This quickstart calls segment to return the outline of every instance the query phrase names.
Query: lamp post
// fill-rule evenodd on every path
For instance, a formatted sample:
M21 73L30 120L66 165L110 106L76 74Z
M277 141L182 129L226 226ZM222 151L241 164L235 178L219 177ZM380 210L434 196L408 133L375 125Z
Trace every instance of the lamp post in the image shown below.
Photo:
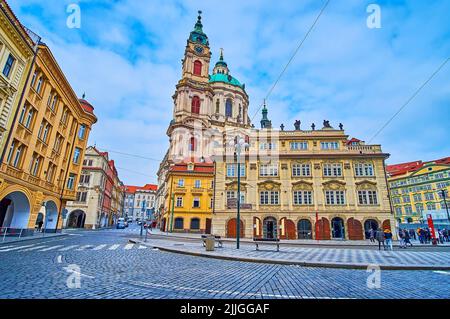
M144 218L142 217L144 217L145 203L145 198L142 203L141 214L141 224L140 237L144 236L143 235Z
M450 224L450 217L448 205L446 199L447 194L447 190L444 188L443 188L439 190L434 190L441 194L442 199L443 199L447 215L447 218Z
M239 141L236 137L236 141L230 141L229 145L235 148L236 152L235 153L237 156L237 180L238 184L237 197L237 213L236 234L236 249L240 249L240 203L241 199L240 192L240 170L241 154L242 150L249 147L249 144L245 142L245 140L239 137Z

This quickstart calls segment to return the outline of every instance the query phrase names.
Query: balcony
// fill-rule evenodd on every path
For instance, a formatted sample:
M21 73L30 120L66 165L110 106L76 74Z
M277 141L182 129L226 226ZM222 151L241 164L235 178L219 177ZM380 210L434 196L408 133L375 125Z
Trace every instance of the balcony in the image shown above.
M202 194L205 190L205 188L192 188L191 191L192 194Z

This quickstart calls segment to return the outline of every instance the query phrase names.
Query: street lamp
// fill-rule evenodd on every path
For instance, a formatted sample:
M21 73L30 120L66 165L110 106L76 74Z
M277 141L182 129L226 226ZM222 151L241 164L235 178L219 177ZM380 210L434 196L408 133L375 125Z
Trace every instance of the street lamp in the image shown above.
M442 199L443 199L447 215L447 217L450 224L450 217L449 210L446 199L447 194L447 190L444 188L443 188L439 190L434 189L432 190L436 191L441 194Z
M236 249L240 249L240 203L241 199L240 192L240 170L241 154L242 150L244 150L249 147L249 144L245 142L245 140L241 138L236 138L236 141L230 141L229 146L235 148L237 157L237 176L238 180L237 201L237 213L236 234Z
M143 233L144 216L145 206L145 198L142 203L141 214L141 224L140 237L142 237Z

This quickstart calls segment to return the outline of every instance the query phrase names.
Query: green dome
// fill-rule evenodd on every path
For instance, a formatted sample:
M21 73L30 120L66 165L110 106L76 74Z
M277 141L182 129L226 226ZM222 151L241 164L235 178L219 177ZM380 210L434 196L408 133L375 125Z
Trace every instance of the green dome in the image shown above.
M244 86L236 79L230 75L218 73L212 75L210 75L209 82L210 83L218 82L222 82L228 84L229 84L240 87L240 88L244 89Z

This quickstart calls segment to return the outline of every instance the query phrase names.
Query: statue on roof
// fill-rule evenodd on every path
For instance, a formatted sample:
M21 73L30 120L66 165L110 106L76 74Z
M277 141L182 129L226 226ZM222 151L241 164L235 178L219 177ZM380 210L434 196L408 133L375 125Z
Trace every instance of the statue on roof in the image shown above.
M343 130L343 125L341 122L339 125L340 130Z
M312 123L311 127L314 132L316 125L313 123Z
M296 120L294 123L295 130L300 130L301 121L300 120Z
M332 128L328 120L324 120L323 124L324 128Z

